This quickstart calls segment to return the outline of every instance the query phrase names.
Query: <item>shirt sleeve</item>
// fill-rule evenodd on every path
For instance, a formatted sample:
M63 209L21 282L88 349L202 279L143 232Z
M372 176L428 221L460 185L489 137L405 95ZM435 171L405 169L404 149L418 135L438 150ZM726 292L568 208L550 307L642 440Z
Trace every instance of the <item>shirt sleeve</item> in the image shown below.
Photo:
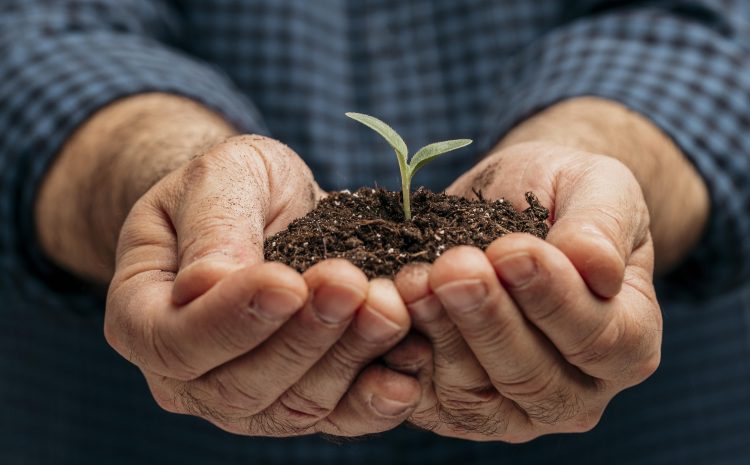
M98 109L119 98L143 92L163 92L181 95L195 100L220 113L240 131L261 133L266 132L257 111L232 85L227 77L212 67L167 45L179 35L179 15L164 2L145 0L7 0L0 5L0 285L3 295L11 295L51 308L89 306L95 298L91 289L57 269L45 259L34 239L33 208L34 197L45 170L73 131Z
M481 148L488 150L516 124L544 108L563 100L580 96L595 96L616 101L647 117L671 137L700 172L710 191L711 209L709 223L699 244L683 264L664 280L672 288L691 295L716 294L750 279L750 95L750 2L727 0L691 1L628 2L637 6L603 9L584 15L544 36L519 52L503 77L496 107L483 126Z

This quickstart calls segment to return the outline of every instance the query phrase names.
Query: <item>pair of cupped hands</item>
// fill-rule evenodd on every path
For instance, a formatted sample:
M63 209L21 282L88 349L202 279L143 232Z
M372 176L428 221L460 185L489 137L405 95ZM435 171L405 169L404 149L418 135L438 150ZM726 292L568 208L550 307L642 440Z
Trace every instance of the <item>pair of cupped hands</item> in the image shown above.
M484 251L466 245L446 251L435 263L407 265L394 279L369 279L350 262L334 259L323 261L301 274L285 265L263 261L263 240L313 208L323 194L304 162L284 144L259 136L238 136L223 142L163 178L134 205L121 231L114 274L108 297L105 326L107 342L141 369L157 403L165 410L199 416L228 431L250 436L290 436L317 433L349 437L386 431L406 422L442 435L469 439L523 442L548 433L587 431L596 425L609 401L619 392L644 380L655 371L660 359L661 317L653 286L653 252L648 213L639 184L625 165L608 157L540 143L525 143L497 149L447 189L447 193L468 196L478 187L486 198L504 197L521 209L525 191L533 191L551 211L553 223L546 241L522 234L511 234L496 240Z

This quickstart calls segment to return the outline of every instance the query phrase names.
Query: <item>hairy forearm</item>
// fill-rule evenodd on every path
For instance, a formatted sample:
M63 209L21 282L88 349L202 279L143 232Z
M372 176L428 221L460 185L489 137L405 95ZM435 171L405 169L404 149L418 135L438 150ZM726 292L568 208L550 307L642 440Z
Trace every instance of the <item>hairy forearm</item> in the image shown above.
M670 138L644 117L614 102L592 97L583 97L562 102L538 114L516 127L500 142L500 147L531 141L541 141L563 145L613 157L624 163L634 174L641 186L649 209L652 233L656 255L656 272L662 273L674 267L696 244L706 223L709 211L708 191L701 177Z
M86 279L102 283L107 282L113 273L115 248L120 227L134 202L162 177L199 153L233 134L233 129L219 116L196 103L177 96L161 94L144 94L115 102L94 115L68 140L41 185L35 205L35 215L38 238L43 249L58 265Z

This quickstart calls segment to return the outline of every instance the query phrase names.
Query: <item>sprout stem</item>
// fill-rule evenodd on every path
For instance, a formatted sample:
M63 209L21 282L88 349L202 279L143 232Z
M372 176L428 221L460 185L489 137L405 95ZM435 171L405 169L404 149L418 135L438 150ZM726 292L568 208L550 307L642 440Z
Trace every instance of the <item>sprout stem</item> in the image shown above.
M412 217L411 213L410 204L410 176L402 176L402 187L403 207L404 215L406 221L410 221Z

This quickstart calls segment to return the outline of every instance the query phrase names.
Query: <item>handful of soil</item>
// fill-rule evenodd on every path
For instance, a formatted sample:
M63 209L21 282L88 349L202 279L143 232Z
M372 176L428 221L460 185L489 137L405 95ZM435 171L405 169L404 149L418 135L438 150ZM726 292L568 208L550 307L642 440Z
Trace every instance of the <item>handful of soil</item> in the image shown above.
M495 239L511 232L526 232L544 239L548 231L546 220L550 212L541 205L532 193L526 193L528 208L518 213L509 202L502 199L493 201L484 200L478 193L479 200L470 200L462 197L434 193L422 188L412 194L412 221L405 221L401 203L401 194L383 189L362 188L353 193L347 191L334 193L320 202L317 207L305 216L294 221L286 229L267 239L264 244L265 260L283 262L301 272L320 261L330 258L344 258L363 270L368 277L393 277L401 267L411 262L432 262L448 249L458 245L472 245L484 250Z

